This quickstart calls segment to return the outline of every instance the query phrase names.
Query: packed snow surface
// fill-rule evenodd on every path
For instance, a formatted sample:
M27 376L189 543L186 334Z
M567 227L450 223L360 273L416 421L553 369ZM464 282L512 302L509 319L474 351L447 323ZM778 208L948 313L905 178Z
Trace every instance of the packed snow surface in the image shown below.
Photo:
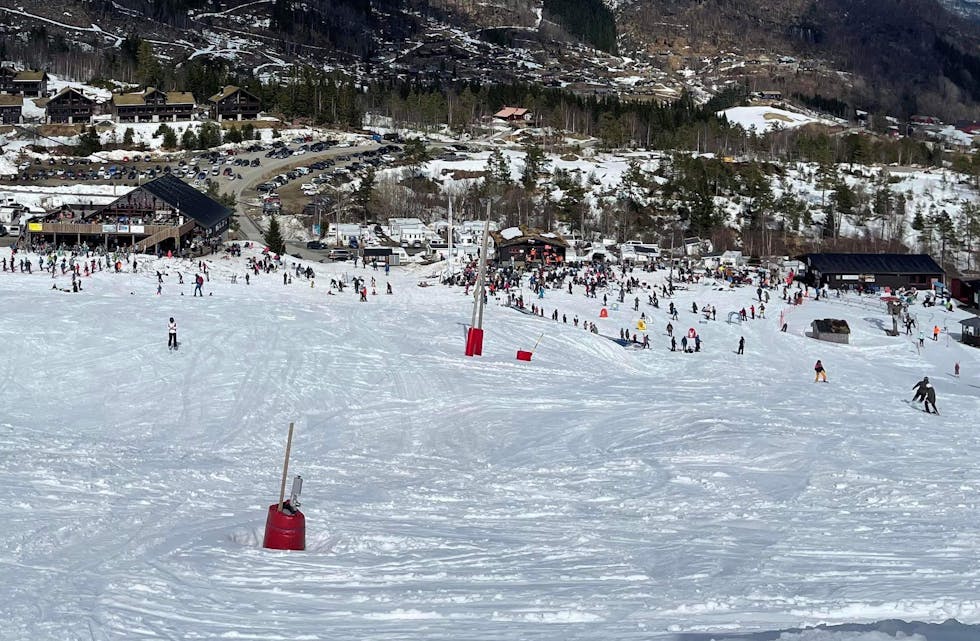
M831 124L812 117L778 108L759 106L744 106L731 108L718 113L719 116L724 115L730 123L740 125L747 130L754 130L759 134L780 128L787 129L813 123Z
M963 313L914 306L921 327L949 328L919 351L912 336L886 337L890 323L876 298L852 296L785 308L776 289L765 318L729 325L728 312L752 305L756 288L701 283L676 293L678 333L694 327L704 340L700 354L668 351L665 308L627 302L600 318L601 300L551 289L534 302L568 317L566 324L519 313L489 298L483 357L463 357L463 334L473 299L433 278L440 266L378 270L312 263L318 276L283 285L282 273L260 274L244 284L245 259L212 256L205 298L191 297L196 261L139 257L139 272L82 277L84 291L72 294L68 277L0 272L5 412L0 422L0 498L7 509L0 537L3 639L500 639L886 641L885 619L980 622L978 539L980 352L955 342ZM303 475L308 550L280 553L260 548L267 506L276 500L288 422L297 421L290 471ZM821 343L805 335L810 319L845 318L851 325L850 346ZM635 327L642 311L649 321L652 350L625 349L604 336ZM940 417L903 402L923 374L936 383ZM364 304L350 291L328 295L329 278L377 278L377 293ZM911 641L978 638L949 636L950 625L907 629ZM699 321L690 303L717 305L717 321ZM167 352L169 316L177 320L180 351ZM829 371L829 384L812 382L812 365L820 357ZM865 628L799 630L820 624L871 624ZM515 360L516 349L529 350L544 333L530 363ZM597 323L601 336L573 326L573 317ZM666 273L636 273L642 281L660 284ZM778 332L781 311L790 331ZM745 355L733 353L744 335Z

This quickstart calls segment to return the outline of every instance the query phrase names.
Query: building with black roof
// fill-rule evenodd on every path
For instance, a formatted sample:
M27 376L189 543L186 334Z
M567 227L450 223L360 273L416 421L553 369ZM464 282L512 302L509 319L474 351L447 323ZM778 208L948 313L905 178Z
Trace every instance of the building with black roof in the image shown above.
M928 255L922 254L811 253L798 257L806 266L806 271L802 278L806 284L816 287L827 286L834 289L865 287L881 288L888 287L895 289L904 288L931 289L936 281L945 282L944 270Z
M142 185L111 203L92 212L53 212L28 224L29 242L43 241L71 245L86 243L90 246L102 245L110 249L127 249L132 247L141 252L183 251L195 240L217 237L227 231L233 211L174 176L166 175Z
M962 327L961 338L961 342L976 347L980 347L980 317L973 317L959 321Z

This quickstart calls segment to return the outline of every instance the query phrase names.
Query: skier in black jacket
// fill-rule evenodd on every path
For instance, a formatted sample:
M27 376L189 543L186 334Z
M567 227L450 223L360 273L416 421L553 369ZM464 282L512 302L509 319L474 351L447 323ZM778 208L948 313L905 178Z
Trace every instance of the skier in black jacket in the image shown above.
M938 410L935 404L936 397L935 388L929 383L927 383L925 389L925 399L924 408L926 413L935 413L938 414ZM930 404L932 407L932 412L929 410Z
M912 388L915 390L915 394L911 402L916 402L923 401L926 397L926 389L929 385L929 377L925 377Z

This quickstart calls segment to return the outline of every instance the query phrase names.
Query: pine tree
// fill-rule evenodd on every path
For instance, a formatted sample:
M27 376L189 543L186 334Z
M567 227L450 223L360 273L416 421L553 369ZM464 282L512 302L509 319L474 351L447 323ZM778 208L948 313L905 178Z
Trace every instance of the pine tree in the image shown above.
M137 68L136 73L139 83L145 86L157 86L162 84L163 76L163 69L155 55L152 46L148 41L142 40L139 45L137 53Z
M411 172L413 177L417 176L421 169L422 165L431 159L431 154L423 141L419 138L409 138L405 143L402 150L403 156Z
M125 147L129 148L134 145L134 131L132 127L127 127L125 130L122 143Z
M975 243L980 237L980 207L975 203L968 201L962 201L960 219L960 227L963 233L963 242L964 248L967 252L968 268L973 269L977 253Z
M168 127L163 136L162 146L166 149L173 149L177 148L178 144L177 137L175 132L172 128Z
M533 193L536 189L538 175L546 169L547 159L542 149L532 142L525 145L524 150L525 154L524 163L524 169L521 177L521 181L526 190Z
M512 183L510 174L511 168L508 158L498 149L494 149L487 160L484 177L479 189L480 195L496 198L502 195Z
M181 144L184 149L189 150L198 149L198 138L194 131L189 126L182 135L181 140Z
M221 129L215 122L206 122L201 127L198 134L198 144L200 149L210 149L218 146L222 144L222 134Z
M103 148L102 147L99 136L94 127L89 127L79 137L79 142L76 149L76 155L81 156L87 156L99 151Z
M264 235L264 241L269 250L276 254L281 255L285 254L286 250L285 241L282 235L280 227L276 216L272 215L268 228Z
M373 194L375 185L376 175L374 167L369 167L362 178L360 184L355 191L353 195L353 199L356 206L362 213L365 223L369 219L370 211L370 204Z

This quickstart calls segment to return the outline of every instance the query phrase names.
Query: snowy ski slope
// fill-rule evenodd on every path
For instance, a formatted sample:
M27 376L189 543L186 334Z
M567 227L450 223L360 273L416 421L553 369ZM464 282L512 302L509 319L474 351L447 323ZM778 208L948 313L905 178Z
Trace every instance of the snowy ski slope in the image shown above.
M720 289L702 284L677 294L681 330L697 327L704 344L698 355L667 352L666 312L641 304L651 322L651 351L630 350L571 325L575 314L612 336L639 319L628 304L600 320L600 301L552 290L539 303L568 315L568 326L487 305L485 356L469 360L461 354L471 301L457 288L415 286L438 267L392 271L393 296L384 295L384 271L317 264L315 286L300 278L283 287L281 274L259 275L244 285L244 259L215 258L206 298L191 298L194 263L149 260L137 274L96 273L77 295L51 289L51 275L0 273L0 385L5 403L0 425L0 497L7 508L0 541L2 639L363 639L638 640L775 639L778 631L820 624L869 623L865 629L784 633L792 641L882 641L881 619L980 622L978 536L980 353L943 336L919 353L910 337L887 338L878 326L890 323L873 300L812 302L788 311L789 332L779 333L780 296L775 291L766 319L728 325L727 312L751 305L755 288ZM291 470L303 474L309 550L298 554L260 549L266 506L276 498L287 423L297 421ZM810 318L845 317L853 328L850 347L819 343L803 335ZM361 304L351 290L328 296L327 281L345 271L378 279L378 295ZM922 374L935 381L942 417L930 416L903 402ZM958 329L954 314L917 307L920 323ZM698 323L690 302L718 305L718 322ZM181 349L166 351L167 317L177 317ZM917 630L912 639L953 639L945 627ZM515 350L528 348L545 332L531 363L515 361ZM823 359L831 383L813 384L812 364ZM162 296L156 296L156 268L167 272ZM747 339L744 357L734 353L740 335ZM659 284L664 273L640 277ZM957 360L964 375L950 376Z

